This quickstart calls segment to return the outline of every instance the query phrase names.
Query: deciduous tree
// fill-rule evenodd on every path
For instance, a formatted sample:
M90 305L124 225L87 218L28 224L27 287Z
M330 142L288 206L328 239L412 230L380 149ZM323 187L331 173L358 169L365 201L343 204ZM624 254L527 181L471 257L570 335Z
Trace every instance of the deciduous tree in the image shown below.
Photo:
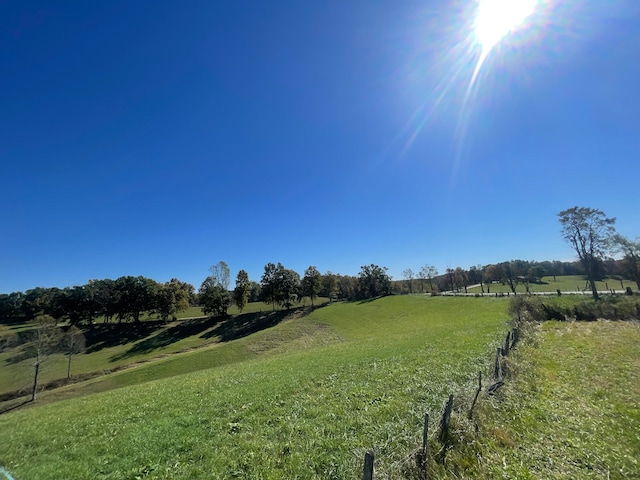
M264 266L264 272L261 278L261 292L264 302L272 304L272 308L275 312L275 307L277 296L277 269L276 265L272 263L269 263Z
M409 288L409 293L411 294L413 293L412 289L414 276L414 271L413 273L412 269L408 268L409 269L405 269L402 273L403 278L406 280Z
M463 269L460 267L456 267L454 276L455 278L456 286L459 290L462 286L464 289L465 293L467 293L468 277L467 272Z
M81 330L74 325L71 325L64 335L63 342L65 353L68 358L67 379L70 379L71 365L72 357L84 351L86 343L86 340Z
M39 383L39 379L42 365L48 357L57 347L59 343L60 330L56 327L56 323L52 316L42 315L35 318L36 326L32 331L33 335L32 340L26 346L28 354L34 361L33 380L31 392L31 401L36 401Z
M636 282L637 287L640 291L640 239L633 241L621 235L616 235L614 238L614 242L618 250L624 255L623 262L623 269L626 276Z
M209 269L216 283L221 286L224 290L228 291L230 282L230 270L226 262L220 261L216 264L211 266Z
M569 245L575 250L582 265L595 300L599 300L596 283L598 272L602 259L611 248L615 231L614 226L616 219L607 217L603 211L586 207L575 207L558 212L562 236Z
M320 273L315 266L310 266L304 271L304 276L302 282L302 292L304 296L308 296L311 300L312 307L314 304L314 302L318 295L322 286L321 277Z
M299 297L301 283L299 274L293 270L287 269L280 264L278 264L276 279L276 299L279 304L289 310L298 299Z
M248 274L245 270L240 270L237 275L235 287L234 292L234 299L237 307L241 313L247 304L249 297L251 293L251 283L249 279Z
M188 283L182 282L175 278L170 281L158 286L155 303L157 312L164 321L171 317L175 318L175 314L188 308L191 295L192 286Z
M428 279L430 291L432 293L434 292L432 279L438 276L438 270L434 266L428 265L424 265L420 270L419 274L421 279Z
M391 293L391 280L387 273L387 268L373 264L361 266L361 270L358 276L358 279L360 298L373 298L388 295Z
M22 313L21 307L24 296L23 292L15 292L8 294L0 294L0 320L4 320L9 319L20 316Z
M359 298L363 298L360 289L360 279L352 276L344 275L336 274L337 288L337 292L336 294L339 299L351 301L355 300Z
M322 283L321 295L328 298L332 301L334 300L334 296L337 294L338 286L337 276L330 271L327 271L322 277L321 285Z
M114 287L117 292L118 302L116 311L120 320L131 319L135 322L140 322L140 317L142 312L153 310L155 306L156 294L159 285L154 280L141 276L136 277L130 276L119 277L115 282Z
M208 315L214 315L219 317L226 316L230 303L230 299L229 292L220 284L216 278L212 275L207 277L203 282L199 291L199 296L203 312Z

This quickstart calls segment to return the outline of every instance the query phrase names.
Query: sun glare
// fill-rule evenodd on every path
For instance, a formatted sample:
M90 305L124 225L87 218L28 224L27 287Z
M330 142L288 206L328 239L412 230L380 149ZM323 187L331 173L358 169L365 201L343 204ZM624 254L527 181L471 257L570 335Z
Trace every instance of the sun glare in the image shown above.
M479 72L492 49L508 34L519 27L534 11L540 0L478 0L477 12L473 28L473 32L481 50L478 60L471 79L465 99L465 103L477 79Z
M478 10L474 25L474 30L476 38L480 45L485 55L500 42L500 40L510 32L518 27L528 16L532 14L539 0L478 0Z
M480 95L486 96L492 85L488 85L483 89L478 88L484 71L495 54L518 54L524 45L536 40L551 16L555 0L464 0L463 18L458 17L456 9L455 26L461 27L461 31L452 27L453 35L446 30L442 60L445 74L435 86L428 97L417 109L398 138L404 137L408 131L407 140L400 151L401 156L409 150L420 133L436 114L436 110L452 107L451 99L456 98L455 103L459 105L459 115L453 136L456 145L453 163L453 178L455 178L462 158L465 140L470 123L473 106ZM531 28L531 33L519 38L508 38L513 31ZM510 41L519 48L506 48L501 52L496 52L498 45ZM463 85L467 86L463 94L459 88ZM490 81L492 77L486 74L485 79ZM436 25L434 29L438 30L440 26ZM387 155L386 150L381 158Z

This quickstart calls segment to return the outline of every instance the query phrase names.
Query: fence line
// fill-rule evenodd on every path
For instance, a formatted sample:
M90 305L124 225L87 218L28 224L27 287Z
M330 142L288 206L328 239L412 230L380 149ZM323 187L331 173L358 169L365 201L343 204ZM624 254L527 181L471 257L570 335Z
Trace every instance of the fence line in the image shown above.
M517 327L507 332L504 344L496 348L496 357L493 370L493 382L485 391L492 396L504 383L506 373L503 360L517 344L520 333ZM435 439L440 443L441 448L433 458L440 463L444 463L447 451L451 448L450 424L453 411L454 395L450 394L443 411ZM428 480L429 453L428 446L430 414L425 413L421 447L409 455L405 460L414 457L418 473L419 480ZM374 465L375 457L374 450L370 449L365 454L362 480L374 480ZM473 412L483 387L482 380L482 371L478 375L478 387L467 415L470 421L473 417Z
M495 292L491 293L487 292L471 292L473 293L455 292L448 291L446 292L441 292L431 295L434 296L475 297L503 297L518 296L522 295L527 296L560 296L565 295L572 296L592 296L591 290L567 291L560 291L560 293L557 291L533 291L525 292ZM611 295L615 296L620 295L630 295L626 290L602 290L597 292L600 295Z

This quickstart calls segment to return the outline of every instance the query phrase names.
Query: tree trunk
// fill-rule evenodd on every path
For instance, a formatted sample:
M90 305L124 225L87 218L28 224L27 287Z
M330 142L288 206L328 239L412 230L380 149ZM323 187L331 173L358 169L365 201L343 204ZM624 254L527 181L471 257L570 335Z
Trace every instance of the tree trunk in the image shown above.
M38 380L40 363L38 358L35 363L34 366L34 378L32 390L32 394L31 401L35 401L36 400L37 392Z
M589 282L594 300L597 301L599 300L599 296L597 290L595 281L590 277L589 280Z
M71 359L71 353L69 353L68 356L68 364L67 375L67 379L71 378L70 377Z

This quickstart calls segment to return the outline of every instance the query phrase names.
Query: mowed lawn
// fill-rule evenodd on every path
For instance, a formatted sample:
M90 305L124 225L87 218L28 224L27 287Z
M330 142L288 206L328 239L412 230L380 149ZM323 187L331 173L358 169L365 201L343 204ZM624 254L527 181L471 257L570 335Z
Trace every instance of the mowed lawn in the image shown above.
M505 386L505 398L489 409L489 445L484 453L483 469L468 478L537 479L640 479L640 323L599 321L595 322L548 322L543 324L535 346L529 346L517 354L520 374L515 383Z
M472 387L476 373L490 362L491 353L505 332L507 303L504 299L452 298L402 296L361 303L341 303L323 307L305 317L287 320L272 328L221 345L183 354L71 387L69 396L78 397L0 415L0 462L19 479L86 479L289 478L359 478L364 454L369 447L376 450L376 472L398 478L395 465L420 442L424 412L439 413L449 393ZM207 361L211 368L179 375Z

